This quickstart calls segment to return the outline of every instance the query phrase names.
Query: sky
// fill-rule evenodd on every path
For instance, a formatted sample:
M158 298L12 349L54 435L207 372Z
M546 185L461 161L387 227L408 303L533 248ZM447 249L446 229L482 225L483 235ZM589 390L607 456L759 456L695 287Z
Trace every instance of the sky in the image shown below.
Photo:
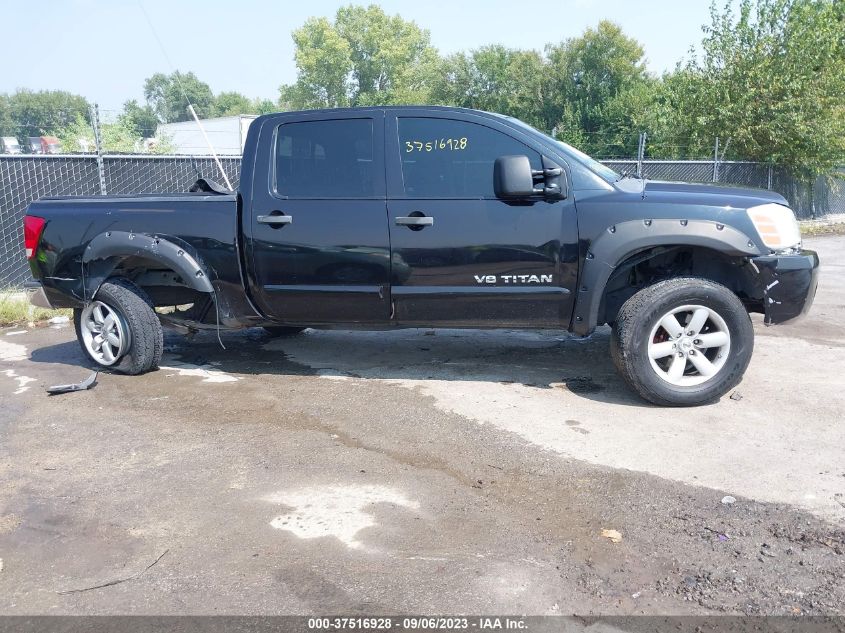
M294 48L290 33L311 16L333 16L339 6L350 4L350 0L312 0L295 2L283 0L0 0L1 21L17 27L4 30L5 60L0 73L0 92L12 92L19 88L68 90L98 104L105 115L117 112L128 98L143 101L143 81L155 72L193 71L216 92L236 90L250 97L277 99L279 85L295 81ZM534 3L523 0L363 0L362 4L378 3L387 13L398 13L430 31L433 44L444 54L499 43L515 48L543 48L545 44L576 36L602 19L612 19L645 47L648 69L656 75L671 69L702 37L701 26L709 21L709 0L544 0ZM145 9L173 67L168 63L142 12L139 1Z

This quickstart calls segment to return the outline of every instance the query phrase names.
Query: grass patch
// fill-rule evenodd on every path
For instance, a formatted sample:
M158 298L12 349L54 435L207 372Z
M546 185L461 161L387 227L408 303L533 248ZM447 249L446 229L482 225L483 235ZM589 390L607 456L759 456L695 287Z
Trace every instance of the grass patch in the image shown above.
M845 234L845 223L841 222L805 221L804 221L799 223L802 236L808 237L812 236L829 235L840 235Z
M72 317L72 310L66 309L49 310L31 305L24 293L13 291L0 292L0 327L4 327L42 322L61 315Z

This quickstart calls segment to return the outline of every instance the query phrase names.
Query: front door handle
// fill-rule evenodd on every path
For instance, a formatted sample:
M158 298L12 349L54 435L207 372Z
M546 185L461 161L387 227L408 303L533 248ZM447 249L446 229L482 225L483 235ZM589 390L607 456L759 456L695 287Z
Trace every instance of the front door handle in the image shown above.
M292 223L292 216L284 215L279 212L274 212L267 215L258 215L256 219L258 223L267 224L276 227Z
M434 218L425 216L408 216L404 217L396 217L395 220L396 225L407 226L414 228L421 228L427 226L432 226L434 223Z

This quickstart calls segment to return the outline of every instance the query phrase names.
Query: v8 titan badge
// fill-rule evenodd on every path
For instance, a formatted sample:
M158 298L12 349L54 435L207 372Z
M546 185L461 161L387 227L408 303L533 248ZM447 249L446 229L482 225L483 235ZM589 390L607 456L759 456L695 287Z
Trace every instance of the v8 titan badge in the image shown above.
M530 284L553 283L553 275L544 274L538 275L521 274L519 275L475 275L474 278L478 284L495 284L500 281L505 284L518 284L516 283Z

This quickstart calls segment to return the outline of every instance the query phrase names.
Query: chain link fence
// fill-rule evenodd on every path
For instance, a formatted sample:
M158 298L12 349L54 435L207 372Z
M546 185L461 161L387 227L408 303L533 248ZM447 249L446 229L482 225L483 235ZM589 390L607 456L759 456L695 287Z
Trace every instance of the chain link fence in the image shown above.
M28 203L45 196L184 192L201 176L222 181L217 165L211 157L134 155L17 155L0 157L0 289L22 286L31 276L23 254L22 218ZM722 161L714 165L714 161L608 160L603 162L619 172L637 173L638 167L646 178L671 181L712 182L774 190L786 196L799 218L806 219L845 213L845 168L838 171L839 176L824 176L811 183L799 181L784 170L750 162ZM233 187L237 187L240 177L240 156L224 156L220 160Z
M23 254L23 237L22 222L26 207L33 201L46 196L84 196L102 194L97 155L15 155L0 157L0 289L20 287L32 276ZM139 155L106 155L102 157L103 179L106 194L121 194L184 192L201 176L223 182L215 160L209 157ZM220 160L233 186L237 188L240 172L240 156L223 156Z
M161 193L186 191L200 176L222 183L223 179L215 162L212 157L158 156L106 155L103 159L106 192L109 194ZM237 188L239 181L241 160L240 156L225 156L220 158L223 168L233 187Z
M772 190L784 196L789 202L797 217L802 220L817 219L830 215L845 214L845 166L829 174L820 176L812 182L798 179L787 169L747 161L661 160L650 159L639 162L635 160L605 160L601 162L621 173L626 172L636 174L640 170L643 177L648 179L685 182L712 183Z

